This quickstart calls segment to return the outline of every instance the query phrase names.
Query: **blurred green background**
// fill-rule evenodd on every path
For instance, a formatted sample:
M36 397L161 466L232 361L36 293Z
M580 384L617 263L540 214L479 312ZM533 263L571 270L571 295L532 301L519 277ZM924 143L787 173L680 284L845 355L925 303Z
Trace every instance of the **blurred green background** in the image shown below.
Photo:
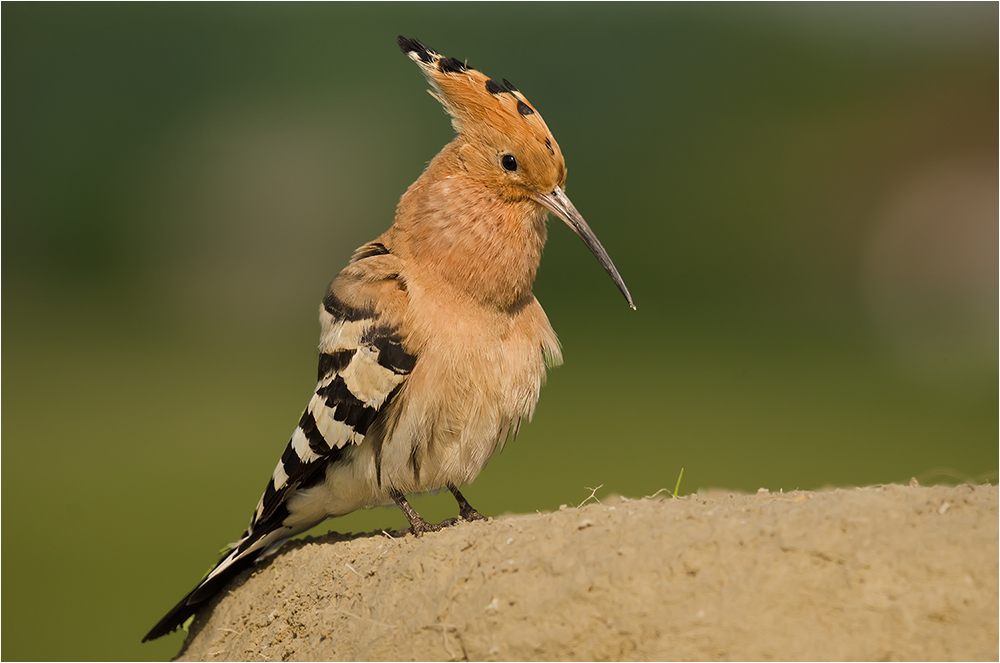
M217 549L240 534L314 385L318 302L353 250L389 226L398 197L451 136L449 122L394 39L400 32L518 86L541 111L568 159L568 192L613 256L638 303L634 313L580 242L561 224L554 224L535 290L563 342L566 364L550 374L534 419L465 493L486 514L544 510L613 492L636 498L673 485L683 466L682 493L710 487L755 491L908 481L996 481L998 464L998 8L996 4L706 5L80 5L4 3L2 14L3 409L4 659L167 659L179 650L181 634L140 646L141 635L215 562ZM375 509L318 527L357 531L404 526L396 509ZM454 515L454 502L444 494L415 501L430 519Z

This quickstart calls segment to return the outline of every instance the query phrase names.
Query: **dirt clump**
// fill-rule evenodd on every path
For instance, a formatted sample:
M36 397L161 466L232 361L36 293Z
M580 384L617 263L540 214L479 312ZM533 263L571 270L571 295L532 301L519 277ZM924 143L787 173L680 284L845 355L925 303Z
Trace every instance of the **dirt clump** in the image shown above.
M349 537L336 534L289 543L273 559L240 577L196 618L179 660L675 660L679 659L890 660L998 660L998 489L994 486L921 487L891 485L817 492L738 494L716 493L680 498L630 500L619 498L545 514L517 515L455 526L436 533L392 539L380 533Z

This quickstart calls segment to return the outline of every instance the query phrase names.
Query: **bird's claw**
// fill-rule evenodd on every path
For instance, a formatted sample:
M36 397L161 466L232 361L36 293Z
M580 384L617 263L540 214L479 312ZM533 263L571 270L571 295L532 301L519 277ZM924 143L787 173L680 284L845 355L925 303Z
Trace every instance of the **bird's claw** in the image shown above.
M429 523L421 519L417 521L411 522L411 530L414 535L418 537L426 533L439 531L445 527L444 523L434 524Z
M460 509L460 519L467 522L480 521L484 521L488 519L477 511L477 510L470 506L467 508Z

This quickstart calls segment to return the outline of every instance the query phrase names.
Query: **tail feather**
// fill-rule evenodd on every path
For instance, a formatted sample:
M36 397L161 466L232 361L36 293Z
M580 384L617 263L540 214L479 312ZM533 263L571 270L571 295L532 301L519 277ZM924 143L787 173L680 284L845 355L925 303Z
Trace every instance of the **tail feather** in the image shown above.
M141 642L152 640L171 633L204 606L238 574L250 567L264 555L289 537L316 523L307 522L299 523L295 526L283 526L281 522L288 513L283 511L275 519L255 531L251 530L244 538L233 546L206 577L175 606L148 632Z
M154 626L142 641L149 641L171 633L204 606L234 577L245 570L289 538L310 528L322 520L311 513L291 515L285 501L272 510L268 518L262 522L254 520L241 540L234 545L206 577Z
M171 633L183 624L215 596L232 578L253 565L265 550L258 548L250 553L230 559L236 551L226 556L213 571L162 618L144 637L142 642L149 641ZM222 568L228 560L229 564Z

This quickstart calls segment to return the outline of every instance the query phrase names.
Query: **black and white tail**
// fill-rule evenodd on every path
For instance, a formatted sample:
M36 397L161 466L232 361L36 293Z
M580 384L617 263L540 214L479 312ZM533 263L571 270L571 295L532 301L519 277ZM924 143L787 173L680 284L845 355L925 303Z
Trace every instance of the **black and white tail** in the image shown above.
M143 638L143 642L155 639L168 634L183 624L220 591L232 578L253 565L264 551L262 547L240 555L237 547L223 558L205 579L201 582L159 621Z
M290 537L308 529L319 522L315 517L309 518L297 517L289 512L287 498L291 495L283 490L282 500L273 500L266 512L262 513L263 498L248 530L238 542L234 544L208 575L155 625L143 638L143 642L166 635L180 626L216 595L235 576L252 566L263 555ZM314 468L321 478L324 473L323 468L327 463L316 463ZM275 495L273 476L264 495ZM296 435L302 429L296 428Z

